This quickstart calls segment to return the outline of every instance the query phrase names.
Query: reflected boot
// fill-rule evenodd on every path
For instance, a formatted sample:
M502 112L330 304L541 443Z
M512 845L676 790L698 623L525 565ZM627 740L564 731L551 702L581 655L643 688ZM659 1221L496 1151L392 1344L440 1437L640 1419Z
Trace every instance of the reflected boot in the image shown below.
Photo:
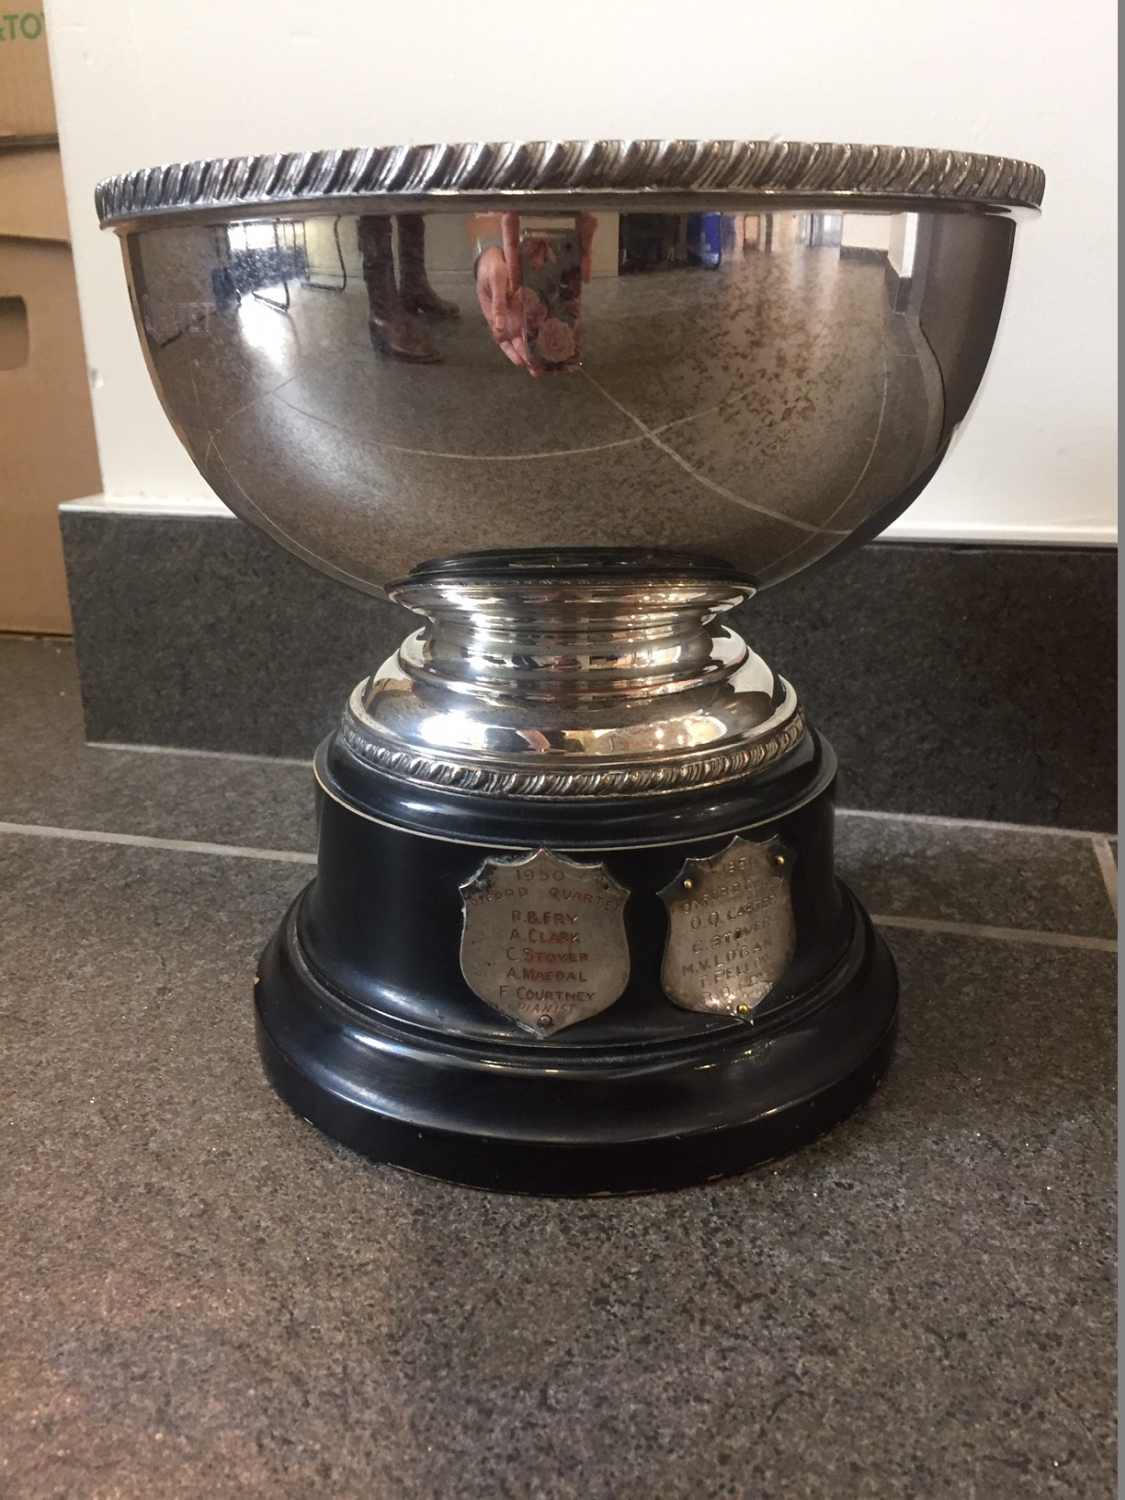
M419 363L440 363L441 356L417 319L404 305L396 287L391 240L390 217L383 215L366 215L359 219L357 233L358 246L362 257L363 274L368 296L368 328L373 347L378 353L405 361Z
M461 316L457 305L440 297L429 282L425 266L425 223L421 214L400 214L398 218L399 279L401 301L408 311L439 319L452 319Z

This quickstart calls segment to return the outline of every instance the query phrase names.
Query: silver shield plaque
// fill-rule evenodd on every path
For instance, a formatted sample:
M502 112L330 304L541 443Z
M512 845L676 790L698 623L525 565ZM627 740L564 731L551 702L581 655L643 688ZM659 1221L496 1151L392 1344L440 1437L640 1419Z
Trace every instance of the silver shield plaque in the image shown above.
M460 957L462 974L475 995L538 1037L545 1037L605 1010L619 997L628 982L630 967L623 913L629 893L608 872L603 862L584 864L542 848L527 856L511 859L488 857L472 878L461 886L464 920Z
M792 855L780 841L756 842L737 834L726 848L711 857L687 859L675 880L660 892L668 910L668 931L661 975L665 993L679 1006L698 1011L748 1017L775 986L793 958L796 936L791 891Z

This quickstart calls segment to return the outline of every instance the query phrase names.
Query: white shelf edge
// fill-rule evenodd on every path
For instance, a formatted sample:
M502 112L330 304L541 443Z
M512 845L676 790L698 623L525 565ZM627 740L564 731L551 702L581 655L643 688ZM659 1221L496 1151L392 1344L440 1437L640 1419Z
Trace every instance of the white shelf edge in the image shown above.
M1114 547L1117 543L1116 527L1105 523L1085 526L1029 525L1000 526L973 522L959 524L916 522L904 519L893 524L881 537L889 541L941 543L949 545L975 544ZM234 520L234 515L217 497L179 499L137 496L115 496L99 494L62 502L58 509L70 513L110 513L126 515L181 517L217 517Z

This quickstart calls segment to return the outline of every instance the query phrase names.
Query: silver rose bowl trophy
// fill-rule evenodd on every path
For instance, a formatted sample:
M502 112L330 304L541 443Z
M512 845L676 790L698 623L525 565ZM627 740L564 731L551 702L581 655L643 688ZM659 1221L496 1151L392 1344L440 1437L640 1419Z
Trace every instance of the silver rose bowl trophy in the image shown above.
M834 752L803 714L799 696L723 619L757 592L882 531L932 477L979 387L1001 313L1017 221L1040 205L1044 175L1027 163L957 152L771 142L613 141L384 148L195 162L115 177L98 187L100 220L120 234L138 330L163 407L203 476L232 510L325 574L415 610L424 623L355 690L315 761L320 811L318 871L264 952L255 991L261 1056L279 1094L329 1134L377 1159L480 1186L553 1193L649 1190L722 1175L791 1149L843 1117L878 1083L892 1053L898 988L890 953L832 867ZM839 621L840 670L847 671L850 622Z

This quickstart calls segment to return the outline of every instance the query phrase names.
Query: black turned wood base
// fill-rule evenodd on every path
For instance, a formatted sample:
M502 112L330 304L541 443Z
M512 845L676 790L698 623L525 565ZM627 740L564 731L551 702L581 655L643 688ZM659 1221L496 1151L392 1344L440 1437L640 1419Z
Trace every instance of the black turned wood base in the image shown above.
M813 731L772 772L715 791L597 805L521 804L408 788L358 763L334 736L319 751L320 843L317 878L295 902L261 960L256 992L259 1045L268 1077L291 1107L334 1138L377 1160L478 1187L557 1195L670 1189L739 1171L805 1143L853 1110L878 1082L891 1057L898 987L892 958L860 906L834 876L832 850L833 753ZM540 1040L477 998L462 977L459 961L462 914L460 887L490 854L507 857L543 846L581 861L604 860L607 872L631 893L625 913L631 976L620 998L601 1013ZM778 984L746 1020L680 1009L669 1001L659 983L668 919L659 892L680 873L685 858L715 855L737 831L756 841L778 836L793 854L794 957Z

